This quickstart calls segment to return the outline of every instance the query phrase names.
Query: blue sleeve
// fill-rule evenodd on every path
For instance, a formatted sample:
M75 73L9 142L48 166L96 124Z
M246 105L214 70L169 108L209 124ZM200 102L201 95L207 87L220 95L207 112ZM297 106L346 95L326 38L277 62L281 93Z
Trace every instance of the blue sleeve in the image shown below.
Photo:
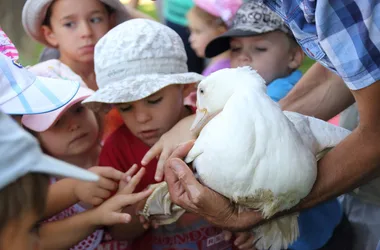
M298 239L287 249L291 250L301 250L318 249L324 246L329 240L333 234L336 227L340 222L342 218L343 212L340 204L337 199L335 199L322 203L312 208L304 210L300 214L298 218L299 229L300 235Z
M289 92L294 86L293 84L280 82L281 79L273 81L270 85L267 86L267 93L271 98L272 100L277 102L286 96Z

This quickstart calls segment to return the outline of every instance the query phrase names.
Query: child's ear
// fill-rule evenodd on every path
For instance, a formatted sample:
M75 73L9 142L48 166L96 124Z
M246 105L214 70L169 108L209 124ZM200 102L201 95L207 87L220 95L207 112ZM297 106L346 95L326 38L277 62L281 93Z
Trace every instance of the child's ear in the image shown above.
M288 65L289 68L293 70L299 68L303 61L304 57L304 53L302 49L299 45L291 45L294 47L290 49L290 59Z
M50 27L45 25L43 25L41 26L42 34L43 34L45 39L52 47L57 48L58 46L58 42L56 38L54 33Z
M191 93L194 91L196 91L197 87L197 84L196 83L192 83L190 84L184 84L183 87L183 96L186 97Z

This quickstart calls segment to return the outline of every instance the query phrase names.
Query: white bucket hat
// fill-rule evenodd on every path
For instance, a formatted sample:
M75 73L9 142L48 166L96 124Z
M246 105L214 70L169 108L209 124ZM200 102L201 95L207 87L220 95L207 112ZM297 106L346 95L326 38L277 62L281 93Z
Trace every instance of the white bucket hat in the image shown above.
M0 111L0 153L1 157L0 164L0 189L1 189L25 175L29 173L39 173L57 176L76 178L86 181L96 181L100 179L96 174L64 162L53 158L42 153L37 141L33 136L24 130L12 119L7 115Z
M199 74L188 72L187 63L187 58L183 43L181 39L177 33L168 27L155 21L144 19L134 19L123 23L110 30L106 35L99 40L95 47L95 66L96 80L99 88L93 95L86 99L83 103L90 108L96 111L109 108L106 104L125 103L140 100L152 94L169 85L176 84L185 84L196 83L202 80L203 76Z
M27 0L23 8L22 15L22 22L25 32L30 36L39 42L47 46L50 46L48 42L45 39L41 31L41 27L46 15L48 8L54 0ZM99 0L103 3L115 10L117 24L124 22L130 18L126 8L119 0Z

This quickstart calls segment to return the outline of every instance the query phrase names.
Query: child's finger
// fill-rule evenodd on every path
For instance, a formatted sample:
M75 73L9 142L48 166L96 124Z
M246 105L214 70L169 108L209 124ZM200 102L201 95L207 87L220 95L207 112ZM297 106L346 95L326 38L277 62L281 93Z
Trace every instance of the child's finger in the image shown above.
M248 238L246 242L238 246L239 249L248 250L256 250L256 248L254 246L254 239L255 241L254 235L250 235L252 236Z
M152 192L152 190L148 189L146 190L138 193L130 194L118 194L113 197L115 200L114 211L118 211L123 208L129 205L135 204L137 202L143 200L143 199L148 197Z
M103 203L104 199L102 199L98 197L93 197L91 200L91 205L96 206L97 206Z
M111 167L100 167L100 168L96 170L97 174L108 179L119 181L121 180L124 175L124 173L118 170Z
M97 184L98 186L99 187L106 190L113 191L117 189L118 188L118 184L114 181L113 180L102 177L101 176Z
M121 191L121 194L129 194L133 193L133 192L136 187L140 182L142 178L145 173L145 168L142 167L131 179Z
M153 159L157 156L160 155L163 147L161 141L159 140L160 141L156 142L144 156L141 162L142 165L145 166Z
M126 213L113 212L108 216L107 217L106 224L104 225L109 225L107 226L118 224L124 223L128 223L131 221L131 217L130 214Z
M163 150L161 154L160 155L156 170L155 176L155 180L158 182L162 181L164 173L164 167L166 160L170 157L171 151L169 150Z
M132 177L134 175L135 175L136 172L138 168L138 165L137 164L133 164L131 168L124 174L124 177L129 177L127 176ZM123 177L124 181L129 182L129 179L124 179Z
M229 241L232 237L232 233L229 231L223 230L222 234L223 232L223 237L225 241Z
M100 198L102 199L106 199L110 197L111 196L111 192L107 190L100 188L98 188L95 192L95 196Z
M253 246L253 234L249 232L243 232L245 233L240 233L236 234L236 240L234 242L235 246L239 247L241 249L249 248Z

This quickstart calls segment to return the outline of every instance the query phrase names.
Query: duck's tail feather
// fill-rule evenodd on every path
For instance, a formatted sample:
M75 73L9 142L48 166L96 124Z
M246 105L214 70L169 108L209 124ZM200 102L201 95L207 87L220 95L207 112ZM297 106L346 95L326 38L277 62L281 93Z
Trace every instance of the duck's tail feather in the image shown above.
M256 243L256 248L260 250L265 250L269 249L272 250L276 250L287 249L289 245L295 241L299 237L298 217L299 213L297 213L292 215L279 218L280 219L273 220L265 224L258 227L253 230L255 235Z

